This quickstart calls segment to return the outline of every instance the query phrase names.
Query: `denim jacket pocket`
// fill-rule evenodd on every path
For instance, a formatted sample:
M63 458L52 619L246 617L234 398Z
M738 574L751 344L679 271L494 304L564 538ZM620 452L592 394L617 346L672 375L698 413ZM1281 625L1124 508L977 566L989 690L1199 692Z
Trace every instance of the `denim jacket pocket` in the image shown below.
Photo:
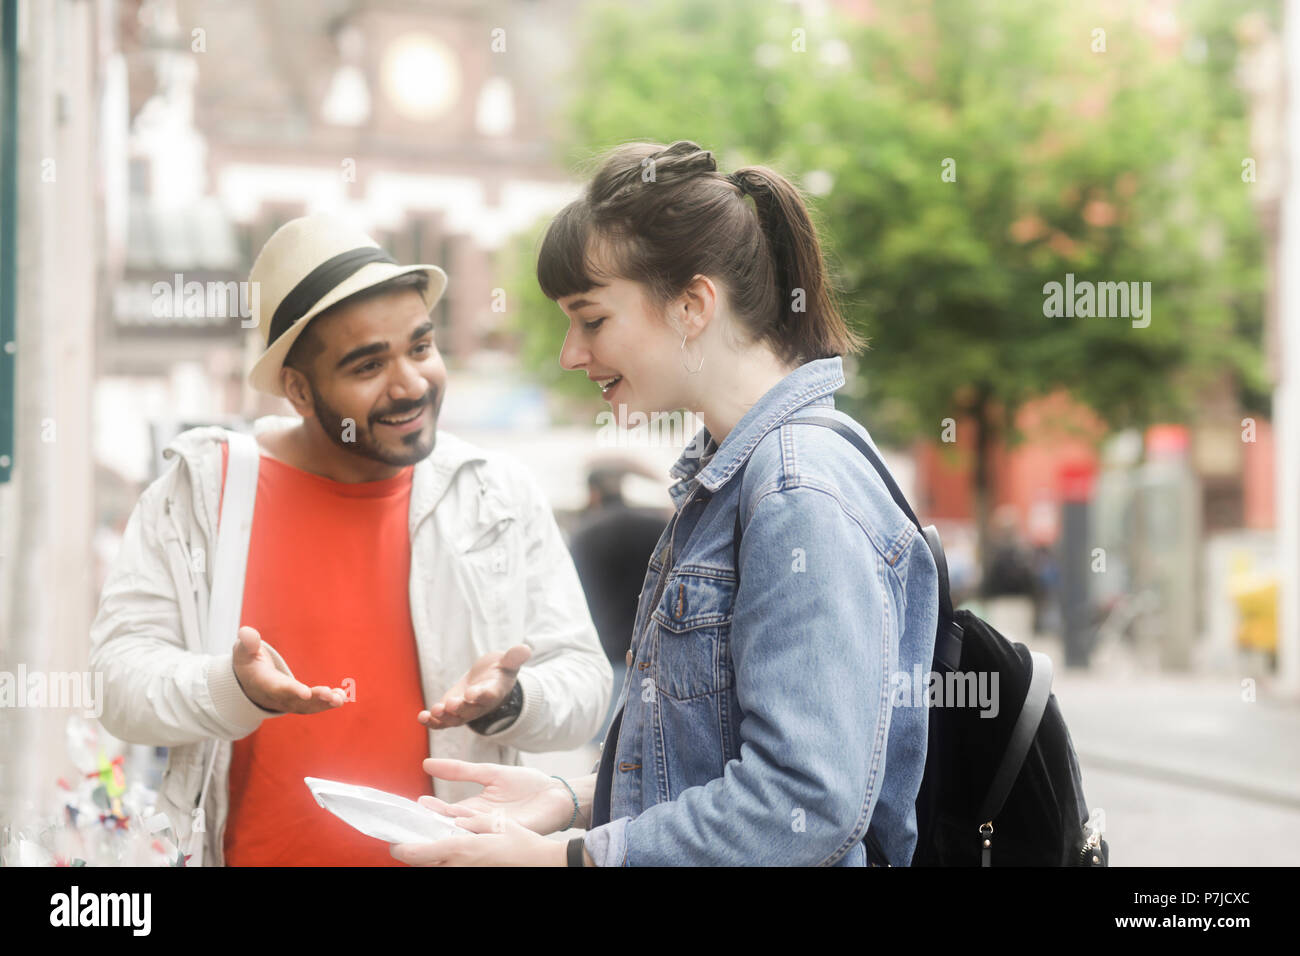
M702 567L688 567L672 572L652 617L655 624L654 678L656 689L668 697L680 701L718 693L734 686L734 675L730 661L729 638L737 584L734 576L728 572Z

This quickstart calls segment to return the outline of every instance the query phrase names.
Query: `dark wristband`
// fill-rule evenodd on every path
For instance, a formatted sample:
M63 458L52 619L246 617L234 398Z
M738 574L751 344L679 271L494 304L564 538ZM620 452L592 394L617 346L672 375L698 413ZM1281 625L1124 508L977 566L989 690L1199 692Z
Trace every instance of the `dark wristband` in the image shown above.
M523 690L521 685L516 681L504 702L491 712L468 722L467 726L479 734L488 735L499 732L512 725L522 711L523 699Z
M582 837L575 837L568 841L567 850L567 865L570 867L581 867L585 866L584 853L584 841Z

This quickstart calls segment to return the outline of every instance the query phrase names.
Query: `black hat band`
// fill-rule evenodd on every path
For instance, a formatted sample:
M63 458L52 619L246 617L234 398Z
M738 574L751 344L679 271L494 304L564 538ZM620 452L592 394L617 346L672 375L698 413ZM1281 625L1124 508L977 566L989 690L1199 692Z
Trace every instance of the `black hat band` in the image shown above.
M268 348L302 316L307 312L324 296L365 265L374 262L397 264L383 249L373 246L365 246L338 254L323 262L297 283L283 299L272 317L267 344Z

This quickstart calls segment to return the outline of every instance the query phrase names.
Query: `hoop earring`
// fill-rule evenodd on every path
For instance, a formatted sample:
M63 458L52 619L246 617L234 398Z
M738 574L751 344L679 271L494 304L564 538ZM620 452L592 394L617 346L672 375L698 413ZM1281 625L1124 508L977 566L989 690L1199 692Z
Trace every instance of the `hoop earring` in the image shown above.
M686 354L684 350L686 339L686 334L684 334L681 347L682 357L682 364L686 371L690 374L698 373L702 369L704 362L704 356L702 353L699 367L692 369L686 364Z

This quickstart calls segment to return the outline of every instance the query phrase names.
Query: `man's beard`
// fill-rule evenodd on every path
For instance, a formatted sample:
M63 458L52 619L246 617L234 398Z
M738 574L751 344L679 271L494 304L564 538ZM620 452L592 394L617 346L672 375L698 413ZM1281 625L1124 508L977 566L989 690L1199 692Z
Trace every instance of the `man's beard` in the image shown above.
M339 447L353 454L392 466L404 466L416 464L431 453L436 442L436 422L440 404L432 389L426 397L427 414L432 424L433 433L426 442L424 438L425 427L399 437L403 450L393 450L376 443L370 422L357 422L352 429L355 441L345 440L345 426L342 418L317 392L313 383L309 382L315 415L326 435ZM415 406L390 413L389 418L415 411Z

